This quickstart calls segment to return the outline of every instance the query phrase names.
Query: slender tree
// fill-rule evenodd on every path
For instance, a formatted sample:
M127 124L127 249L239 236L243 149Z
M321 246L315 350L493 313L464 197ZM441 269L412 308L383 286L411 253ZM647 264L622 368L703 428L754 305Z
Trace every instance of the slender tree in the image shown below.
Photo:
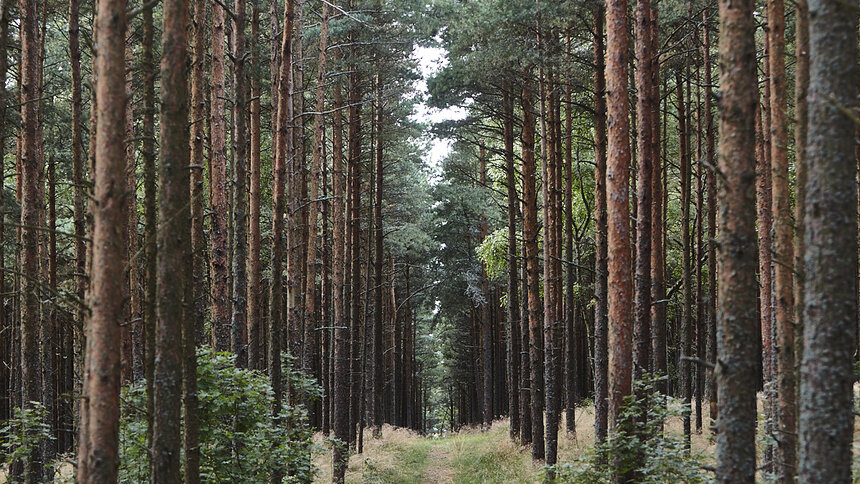
M778 465L777 472L782 481L793 482L796 469L796 407L795 396L796 388L794 348L793 247L793 224L791 210L787 147L785 43L785 17L783 0L768 0L768 11L770 111L770 143L772 178L772 209L774 228L774 322L776 329L778 349L777 354L778 416Z
M524 182L523 197L525 203L523 233L525 244L526 269L528 282L528 304L530 355L532 442L532 457L536 460L543 459L545 454L544 441L543 396L543 367L542 340L542 318L540 312L537 245L537 203L534 143L535 131L534 101L530 80L526 78L523 85L522 96L523 125L522 138L523 178ZM525 71L526 76L530 75L530 71Z
M606 178L607 144L607 118L604 43L604 20L605 10L601 3L593 9L594 29L593 35L595 68L594 81L595 137L595 244L596 248L595 265L595 296L596 302L594 314L594 382L595 404L595 443L601 443L606 439L608 423L608 308L607 302L608 286L607 272L608 268L608 255L607 236L608 224Z
M226 171L227 160L225 112L224 104L225 94L225 26L226 18L224 5L212 5L211 60L211 113L210 128L211 154L209 180L211 201L210 232L211 294L211 315L214 347L220 351L230 350L231 330L230 302L227 227L228 205Z
M280 418L283 394L281 368L282 339L285 332L283 315L284 291L283 283L284 231L284 216L286 208L285 189L287 160L293 153L293 139L290 121L293 115L292 92L292 36L294 13L294 0L286 0L284 7L284 27L279 53L281 59L276 86L277 98L277 113L275 137L276 152L273 167L272 222L272 239L271 264L272 272L269 299L269 342L268 346L269 374L273 390L272 414L277 423ZM283 474L281 468L276 468L270 480L273 484L281 481Z
M21 297L20 333L21 337L20 349L22 404L32 408L33 402L42 402L41 361L39 338L41 321L39 306L40 281L39 262L39 230L44 203L42 197L43 173L42 159L39 155L42 141L39 136L39 98L41 73L37 0L18 0L18 13L20 17L20 28L21 58L19 67L21 112L19 177L20 181L21 219L20 289ZM31 453L25 473L25 481L34 483L42 481L44 470L40 451L38 447ZM119 35L123 35L124 27Z

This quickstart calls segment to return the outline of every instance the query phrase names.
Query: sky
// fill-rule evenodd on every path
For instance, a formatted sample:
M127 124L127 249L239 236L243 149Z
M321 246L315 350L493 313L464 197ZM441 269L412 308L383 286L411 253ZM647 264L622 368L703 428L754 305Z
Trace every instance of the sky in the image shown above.
M447 65L448 63L446 50L440 47L427 47L419 46L414 49L412 56L418 64L419 72L423 78L415 82L415 87L421 99L426 99L429 94L427 87L427 79ZM467 114L466 108L460 106L441 109L432 108L422 102L417 105L412 118L417 121L425 123L435 123L448 120L456 120L465 118ZM451 152L452 140L440 138L428 134L428 144L429 150L425 158L427 165L434 169L438 167L440 162Z

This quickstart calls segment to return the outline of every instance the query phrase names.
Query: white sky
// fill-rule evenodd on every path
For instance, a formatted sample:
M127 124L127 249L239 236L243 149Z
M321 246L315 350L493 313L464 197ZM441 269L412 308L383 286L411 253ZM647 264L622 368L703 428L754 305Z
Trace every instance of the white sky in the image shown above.
M448 64L446 53L445 49L438 47L419 47L414 48L412 56L417 61L422 78L415 83L415 87L422 99L426 99L428 92L426 80ZM467 114L466 109L460 106L441 109L432 108L421 102L416 107L415 112L412 117L419 122L435 123L447 120L464 119ZM429 151L425 160L429 166L436 168L439 164L451 151L452 143L450 139L438 138L434 136L428 139Z

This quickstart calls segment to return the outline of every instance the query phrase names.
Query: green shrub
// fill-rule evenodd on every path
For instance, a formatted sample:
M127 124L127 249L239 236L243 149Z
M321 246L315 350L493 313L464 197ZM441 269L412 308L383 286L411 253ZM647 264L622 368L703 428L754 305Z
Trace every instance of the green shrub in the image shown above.
M276 426L271 415L273 394L268 377L261 372L235 368L234 356L224 353L217 353L206 347L198 350L198 383L200 438L200 473L202 482L267 483L273 470L279 468L283 470L286 482L311 482L316 472L312 459L314 448L311 430L304 405L291 406L284 404L280 413L281 421ZM147 424L144 410L146 406L145 384L141 382L123 389L123 414L120 433L120 482L147 482L149 475L147 445ZM284 383L289 382L301 400L309 401L318 396L321 390L313 381L302 377L287 364L284 373Z
M671 404L671 399L656 392L653 378L643 382L636 387L646 389L650 397L647 420L643 421L636 418L641 415L644 402L632 396L627 398L620 419L627 424L611 433L604 443L590 448L574 461L560 464L554 467L558 482L584 484L600 484L613 482L613 461L620 469L636 471L635 482L645 484L686 483L692 484L707 482L708 477L704 471L704 456L686 451L683 440L664 434L661 423L669 418L680 416L683 411L679 411L677 406Z
M26 467L29 463L31 456L40 449L41 442L53 439L50 427L47 421L47 412L42 403L38 402L33 402L24 408L15 408L13 416L0 431L0 439L3 456L3 468L8 470L16 462L20 462ZM11 476L6 476L9 482L15 482Z

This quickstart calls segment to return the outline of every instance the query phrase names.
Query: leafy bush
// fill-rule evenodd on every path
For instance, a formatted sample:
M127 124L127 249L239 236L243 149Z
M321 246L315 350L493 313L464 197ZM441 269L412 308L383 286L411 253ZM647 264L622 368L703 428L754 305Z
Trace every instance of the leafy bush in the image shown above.
M13 464L17 462L27 466L32 455L40 449L40 442L53 439L50 426L47 422L47 412L42 403L38 402L32 402L24 408L15 408L13 417L7 421L7 425L0 429L0 439L3 456L3 468L10 469ZM9 482L18 482L13 480L13 476L6 476Z
M640 418L644 402L632 396L627 397L621 416L624 426L611 433L605 442L590 448L574 461L560 464L554 467L558 482L585 484L600 484L613 482L613 466L608 463L615 462L622 470L636 470L636 483L658 484L673 483L707 483L708 477L704 471L704 456L686 452L683 440L664 434L661 424L668 418L680 416L683 411L679 411L677 406L671 404L671 399L654 391L654 379L647 379L642 383L637 383L637 388L646 389L650 399L647 418L644 422Z
M279 425L274 423L271 414L273 393L267 376L257 371L236 368L233 355L215 352L207 348L200 348L198 352L198 383L200 438L200 472L202 482L267 483L273 470L280 468L285 473L285 482L311 482L316 472L312 459L314 445L305 407L301 405L291 406L284 404L281 408ZM147 422L145 416L146 398L144 381L124 389L123 398L123 416L120 432L120 482L146 482L149 476L147 443ZM309 401L318 396L321 390L313 381L303 377L288 364L284 372L284 383L289 382L301 400Z

